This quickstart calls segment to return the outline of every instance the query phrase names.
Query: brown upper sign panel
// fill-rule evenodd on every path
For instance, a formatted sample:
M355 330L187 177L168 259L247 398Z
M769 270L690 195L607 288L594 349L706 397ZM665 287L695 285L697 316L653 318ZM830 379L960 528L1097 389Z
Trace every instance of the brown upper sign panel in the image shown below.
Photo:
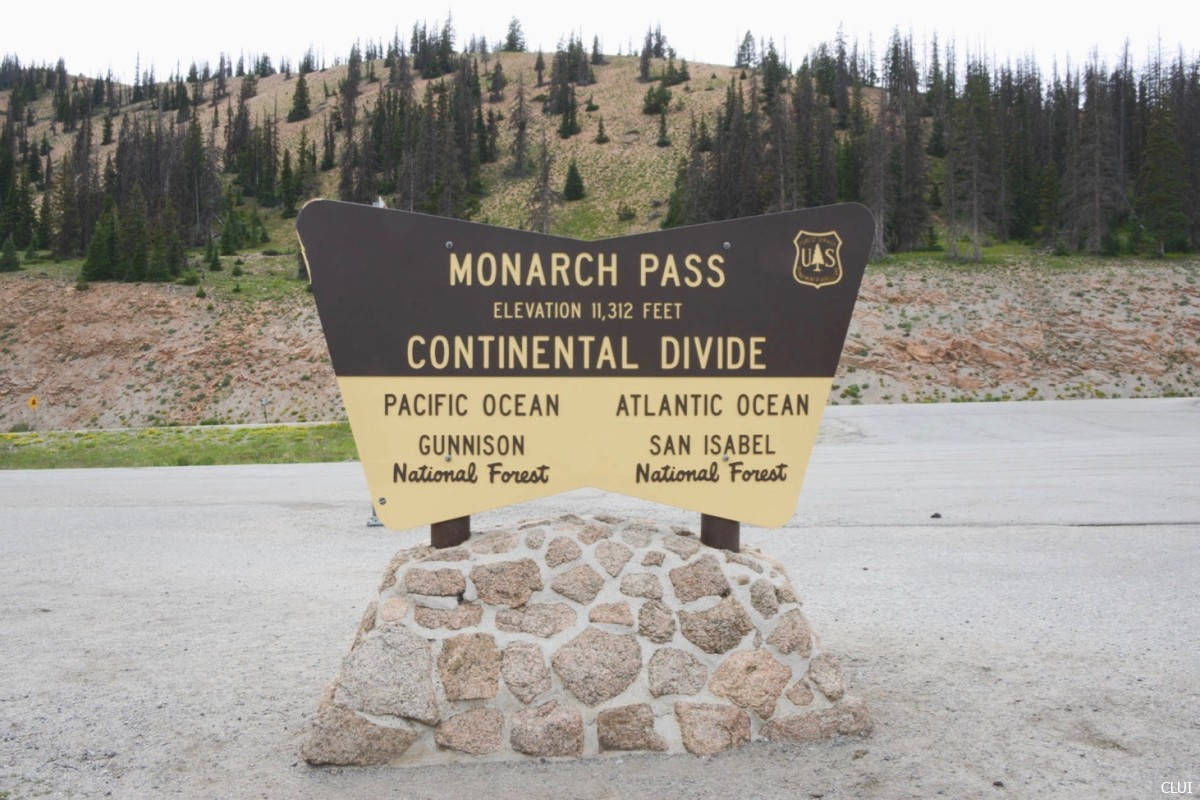
M334 368L338 376L456 375L698 376L833 376L865 265L873 222L863 205L845 204L588 242L392 210L324 200L307 204L297 222ZM511 341L512 336L544 336L552 339ZM533 350L542 351L535 367ZM443 364L442 347L451 351Z

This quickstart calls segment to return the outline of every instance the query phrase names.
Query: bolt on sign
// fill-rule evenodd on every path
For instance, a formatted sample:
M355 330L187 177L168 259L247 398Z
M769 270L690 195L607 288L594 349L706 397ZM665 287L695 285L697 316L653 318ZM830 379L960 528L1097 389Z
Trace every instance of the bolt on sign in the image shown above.
M306 204L296 222L324 332L376 511L385 526L402 530L585 486L595 487L762 526L778 527L792 516L858 292L873 231L873 218L861 204L842 204L588 242L357 204L320 200Z

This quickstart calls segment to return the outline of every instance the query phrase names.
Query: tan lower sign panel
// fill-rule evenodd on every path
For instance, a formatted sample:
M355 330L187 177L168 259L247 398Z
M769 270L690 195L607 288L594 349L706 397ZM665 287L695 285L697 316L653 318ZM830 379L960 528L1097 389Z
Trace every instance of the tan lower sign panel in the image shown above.
M319 201L306 205L297 223L331 355L378 517L390 528L406 529L588 485L762 526L781 526L793 513L862 276L873 223L863 207L849 204L592 242L578 241L352 204ZM803 248L821 251L818 271Z

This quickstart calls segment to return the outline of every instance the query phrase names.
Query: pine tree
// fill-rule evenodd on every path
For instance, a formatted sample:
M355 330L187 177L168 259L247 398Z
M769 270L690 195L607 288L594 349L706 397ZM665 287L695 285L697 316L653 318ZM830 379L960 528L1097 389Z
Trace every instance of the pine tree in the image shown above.
M166 281L171 277L167 263L166 235L160 219L150 221L148 229L147 264L145 277L147 281Z
M115 279L119 257L117 237L117 224L115 208L111 196L105 199L104 208L94 229L85 260L81 270L80 281L89 282Z
M600 117L598 121L598 130L594 141L598 144L604 144L610 141L609 137L606 135L605 130L603 117Z
M205 265L211 272L222 271L222 266L217 245L215 240L210 238L206 246ZM222 233L222 241L226 240L224 230Z
M297 81L293 97L292 107L288 114L287 119L288 122L294 122L306 119L310 116L310 99L308 87L304 74L302 72Z
M1186 161L1179 140L1175 117L1170 107L1161 100L1152 111L1144 148L1142 165L1138 177L1135 208L1140 222L1151 236L1156 254L1162 257L1168 249L1187 241L1188 221L1184 208L1184 200L1188 193Z
M661 147L666 147L670 146L671 142L667 135L666 114L665 109L660 113L659 122L659 129L658 138L656 142L656 146Z
M747 30L741 42L736 50L734 64L735 68L743 69L747 69L754 66L755 52L755 43L754 38L751 32Z
M650 61L652 53L652 38L649 32L645 36L644 44L639 57L639 78L642 83L651 81L650 66Z
M51 249L53 245L53 213L51 205L51 193L49 185L43 195L38 215L38 220L35 235L35 244L39 250Z
M536 87L540 87L543 85L544 81L543 77L545 68L545 63L542 52L539 49L535 62L534 69L537 76L537 80Z
M523 175L527 168L527 129L529 117L526 101L525 87L522 73L519 77L516 101L511 114L510 123L515 132L512 151L514 158L512 172L517 175Z
M575 201L583 198L585 193L583 181L574 159L569 162L563 192L565 201Z
M118 237L120 258L118 274L121 279L127 281L141 281L146 279L149 260L149 238L147 210L140 182L137 182L121 211Z
M552 159L544 132L538 157L538 168L536 178L529 202L529 225L531 230L543 233L550 233L552 192L550 185L550 174Z
M568 90L565 111L564 109L558 130L559 137L565 139L580 132L580 128L577 115L578 107L574 85L571 85Z
M12 234L6 238L2 249L0 249L0 272L10 272L20 270L20 261Z
M81 252L81 239L82 235L74 167L70 156L64 156L55 175L54 184L54 235L53 250L57 257L73 257Z
M507 52L525 52L525 40L521 25L518 19L514 16L510 20L502 49Z
M296 180L292 168L290 150L285 149L283 159L280 180L280 193L282 205L282 217L287 218L293 217L297 214L296 207L297 197Z
M164 239L165 264L168 277L178 277L187 266L186 248L180 232L179 220L174 205L168 205L162 215L160 221Z
M500 60L497 58L491 77L489 88L489 102L494 103L503 101L504 96L504 89L507 84L507 80L503 72Z
M336 145L334 129L330 119L327 117L324 124L322 140L322 158L320 164L320 171L326 171L331 170L335 164L335 153Z

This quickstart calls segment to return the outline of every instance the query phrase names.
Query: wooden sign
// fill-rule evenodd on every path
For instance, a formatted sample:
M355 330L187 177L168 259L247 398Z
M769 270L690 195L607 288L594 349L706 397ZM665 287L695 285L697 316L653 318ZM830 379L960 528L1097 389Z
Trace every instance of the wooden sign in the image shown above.
M588 485L753 524L778 527L792 515L861 282L873 229L872 215L861 205L845 204L588 242L362 205L320 200L305 205L296 224L334 367L377 514L386 526L402 530Z

